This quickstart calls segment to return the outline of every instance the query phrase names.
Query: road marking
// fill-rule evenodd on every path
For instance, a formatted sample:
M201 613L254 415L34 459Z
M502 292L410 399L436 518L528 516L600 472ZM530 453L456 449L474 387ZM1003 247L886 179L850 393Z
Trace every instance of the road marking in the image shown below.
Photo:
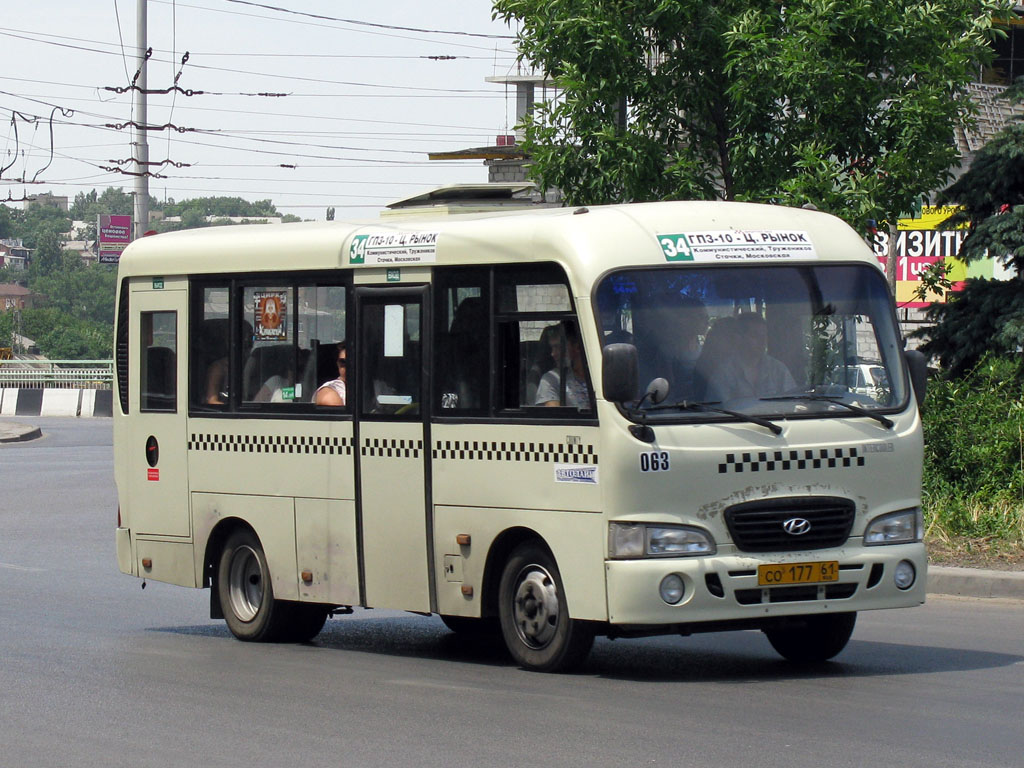
M46 569L24 566L13 564L0 562L0 568L5 568L13 570L23 571L30 572L40 572Z

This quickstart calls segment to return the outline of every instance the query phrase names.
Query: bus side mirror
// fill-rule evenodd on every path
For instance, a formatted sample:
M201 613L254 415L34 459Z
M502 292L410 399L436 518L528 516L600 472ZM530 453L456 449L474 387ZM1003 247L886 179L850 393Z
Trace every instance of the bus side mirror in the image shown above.
M637 400L638 362L638 354L635 345L626 343L612 343L603 347L602 354L602 388L605 399L609 401L619 403Z
M922 406L925 398L927 385L927 361L925 355L919 351L915 350L904 350L904 356L907 363L911 382L919 408Z

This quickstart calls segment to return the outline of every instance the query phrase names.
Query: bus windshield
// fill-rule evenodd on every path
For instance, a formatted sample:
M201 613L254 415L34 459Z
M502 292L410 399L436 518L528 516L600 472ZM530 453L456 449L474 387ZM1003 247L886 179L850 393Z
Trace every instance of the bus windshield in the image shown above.
M646 411L645 418L671 421L723 418L715 406L755 417L848 416L853 412L894 410L904 405L908 394L901 366L901 345L883 275L870 265L826 264L791 266L749 265L622 270L608 274L598 286L596 302L603 344L624 343L636 345L639 367L637 405ZM658 377L669 383L668 396L658 405L641 396Z

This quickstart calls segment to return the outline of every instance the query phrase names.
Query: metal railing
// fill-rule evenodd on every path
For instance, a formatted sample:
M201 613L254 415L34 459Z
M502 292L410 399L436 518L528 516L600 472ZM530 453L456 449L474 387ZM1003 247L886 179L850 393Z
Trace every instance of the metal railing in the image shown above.
M113 384L113 360L50 360L13 359L0 361L0 388L24 388L35 389L48 388L71 389L111 389Z

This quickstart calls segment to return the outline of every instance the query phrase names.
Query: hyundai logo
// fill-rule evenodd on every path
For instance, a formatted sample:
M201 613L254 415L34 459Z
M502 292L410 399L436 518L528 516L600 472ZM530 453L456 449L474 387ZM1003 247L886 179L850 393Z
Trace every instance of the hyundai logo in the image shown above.
M810 532L811 528L811 524L807 519L795 517L785 520L782 526L786 533L795 536L799 536Z

